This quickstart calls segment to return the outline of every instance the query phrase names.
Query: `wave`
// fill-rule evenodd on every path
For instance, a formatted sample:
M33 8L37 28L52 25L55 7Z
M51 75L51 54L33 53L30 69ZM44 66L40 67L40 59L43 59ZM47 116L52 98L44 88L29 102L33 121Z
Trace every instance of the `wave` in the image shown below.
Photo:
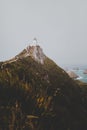
M83 79L83 78L84 77L80 76L77 78L78 80Z

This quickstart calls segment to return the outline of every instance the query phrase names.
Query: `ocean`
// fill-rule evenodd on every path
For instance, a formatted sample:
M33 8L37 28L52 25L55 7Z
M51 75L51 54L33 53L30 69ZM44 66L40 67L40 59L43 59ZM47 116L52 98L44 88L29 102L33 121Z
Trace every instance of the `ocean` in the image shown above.
M74 70L74 71L79 77L77 79L82 81L86 83L87 83L87 74L84 74L84 69L80 69L78 70Z
M77 79L85 83L87 83L87 74L84 74L84 71L87 70L87 65L84 66L78 65L79 66L75 65L77 66L73 65L71 66L66 66L68 67L63 66L63 68L66 70L64 71L68 70L72 71L78 75L79 77Z

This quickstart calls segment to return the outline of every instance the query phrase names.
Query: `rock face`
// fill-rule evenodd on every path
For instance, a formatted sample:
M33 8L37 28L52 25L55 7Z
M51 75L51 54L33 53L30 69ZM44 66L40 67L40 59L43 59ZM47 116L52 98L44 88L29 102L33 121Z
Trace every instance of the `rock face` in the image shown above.
M34 45L32 45L25 49L19 54L12 59L5 62L1 62L0 65L0 130L76 130L87 130L87 87L86 85L84 89L72 79L71 79L65 71L58 66L50 59L46 56L44 54L40 46Z
M30 45L25 49L23 50L20 54L15 57L15 58L19 59L18 58L30 57L29 56L33 58L33 59L39 63L44 64L44 61L46 57L44 53L43 52L42 48L38 45L34 45L30 46Z
M25 56L28 57L26 56L31 56L33 58L38 62L42 64L44 64L45 57L46 57L43 52L43 51L39 45L35 45L37 46L28 46L26 49L27 52L26 52Z
M27 57L31 57L36 61L41 64L45 64L44 63L46 57L44 53L43 52L42 48L38 45L30 45L20 53L13 58L9 60L4 62L2 66L3 69L3 65L7 64L8 63L16 62L17 60L22 59Z
M79 77L75 72L71 71L67 71L68 75L72 78L75 79Z

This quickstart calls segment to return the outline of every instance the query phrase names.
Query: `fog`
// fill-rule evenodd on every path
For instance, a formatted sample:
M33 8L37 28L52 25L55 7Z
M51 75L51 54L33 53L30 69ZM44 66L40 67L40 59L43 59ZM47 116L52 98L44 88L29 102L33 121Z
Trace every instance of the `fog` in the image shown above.
M85 0L0 0L0 61L3 61L12 58L25 48L31 43L33 39L35 36L38 40L38 44L42 47L44 52L47 56L51 58L59 65L66 64L71 64L69 65L75 64L79 64L86 65L87 63L86 57L87 55L87 5L87 1Z

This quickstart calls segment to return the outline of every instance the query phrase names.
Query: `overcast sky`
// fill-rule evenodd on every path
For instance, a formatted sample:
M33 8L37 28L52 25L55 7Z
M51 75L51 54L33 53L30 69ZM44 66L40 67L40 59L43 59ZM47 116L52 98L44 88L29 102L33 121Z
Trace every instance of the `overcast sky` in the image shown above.
M0 61L9 59L15 56L16 55L30 44L35 36L37 38L40 45L47 56L53 59L56 63L60 65L65 64L87 64L87 12L87 1L85 0L0 0Z

